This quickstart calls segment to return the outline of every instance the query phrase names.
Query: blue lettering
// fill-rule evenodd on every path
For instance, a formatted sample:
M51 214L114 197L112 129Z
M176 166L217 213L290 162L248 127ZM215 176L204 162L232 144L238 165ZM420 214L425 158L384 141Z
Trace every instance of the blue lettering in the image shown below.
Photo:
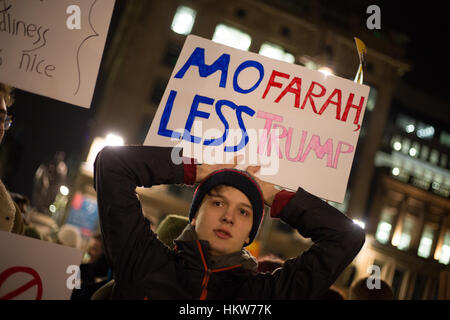
M176 73L175 78L182 79L190 66L197 66L199 70L200 77L207 77L212 74L219 70L221 71L221 75L220 82L219 86L225 88L226 84L228 68L230 60L230 55L224 53L210 66L205 64L205 49L203 48L197 47L193 52L189 58L180 70Z
M240 142L237 146L230 147L226 146L224 150L226 152L236 152L240 150L246 146L249 141L248 133L247 132L242 117L242 112L243 112L251 116L255 115L255 111L248 107L243 105L237 107L236 111L236 115L238 122L240 128L242 132L242 138Z
M183 139L192 142L196 143L200 143L201 138L191 135L190 132L195 119L197 117L208 119L210 115L209 113L198 110L198 104L202 103L210 105L213 105L214 99L199 95L195 95L190 111L185 127L185 130L183 135Z
M236 70L234 74L233 81L233 87L235 91L241 93L246 94L253 91L258 87L262 80L264 76L264 69L262 65L259 62L251 60L247 60L240 64ZM260 76L258 80L251 88L247 89L243 89L238 85L237 81L238 75L239 77L240 72L249 67L253 67L256 68L259 72Z
M229 125L223 114L221 110L222 106L225 105L235 110L238 106L234 103L228 100L218 100L215 106L216 112L220 119L224 125L225 129L225 131L222 137L221 138L213 139L207 139L204 141L204 145L218 146L219 145L224 143L227 138L229 129Z
M158 134L162 136L171 137L177 139L181 138L181 134L177 132L167 129L167 125L170 117L173 106L174 101L178 91L172 90L171 91L162 115L158 131Z

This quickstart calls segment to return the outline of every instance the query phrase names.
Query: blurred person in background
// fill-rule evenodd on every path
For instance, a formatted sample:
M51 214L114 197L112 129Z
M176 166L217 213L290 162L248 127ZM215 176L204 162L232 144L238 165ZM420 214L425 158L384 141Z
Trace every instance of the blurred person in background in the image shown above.
M22 234L24 230L23 219L19 206L14 202L2 181L0 179L0 230L18 234ZM12 87L11 87L0 82L0 145L6 132L9 129L12 123L12 118L8 114L8 110L7 108L11 106L13 102L12 93Z
M42 237L39 232L32 224L28 216L29 210L29 201L27 197L21 194L17 193L12 193L11 191L10 195L13 200L18 206L20 210L22 215L24 228L23 233L23 235L37 239L42 240Z
M395 300L393 292L389 284L383 280L377 279L379 282L379 289L375 284L373 288L369 288L368 284L368 280L370 281L369 276L358 280L355 280L351 286L349 291L348 300Z
M71 296L71 300L89 300L96 291L112 279L112 273L107 263L106 256L104 252L101 234L97 233L92 236L88 241L83 260L83 262L80 266L81 285L80 289L74 289Z

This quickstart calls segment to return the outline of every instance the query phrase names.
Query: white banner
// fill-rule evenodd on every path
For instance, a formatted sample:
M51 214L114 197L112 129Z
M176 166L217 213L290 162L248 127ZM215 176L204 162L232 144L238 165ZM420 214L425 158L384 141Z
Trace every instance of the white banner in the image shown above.
M91 103L109 25L114 5L114 0L81 0L77 1L67 0L0 0L0 81L21 89L83 107L89 108Z
M190 34L187 38L144 143L157 146L184 146L184 155L194 157L201 163L221 163L237 154L243 155L245 165L258 163L264 165L259 175L262 179L293 190L300 186L306 190L320 197L337 202L343 202L370 88L336 76L327 75L306 68L226 46Z

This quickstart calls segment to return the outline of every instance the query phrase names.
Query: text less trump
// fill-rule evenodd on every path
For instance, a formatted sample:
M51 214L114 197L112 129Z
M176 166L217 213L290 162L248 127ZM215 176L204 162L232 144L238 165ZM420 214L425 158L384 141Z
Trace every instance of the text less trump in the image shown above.
M188 36L145 140L144 145L183 147L183 155L195 158L201 163L223 163L237 154L243 154L245 164L262 164L273 170L261 170L260 178L295 191L299 186L320 197L337 202L343 201L370 88L336 76L330 76L299 66L275 60L253 53L235 49L195 36Z

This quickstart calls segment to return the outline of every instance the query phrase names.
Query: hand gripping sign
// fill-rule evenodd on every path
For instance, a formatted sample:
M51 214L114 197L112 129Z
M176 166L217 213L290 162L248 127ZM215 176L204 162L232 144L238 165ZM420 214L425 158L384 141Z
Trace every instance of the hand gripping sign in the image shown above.
M245 164L260 164L273 170L261 170L260 178L295 191L299 186L320 197L337 202L343 201L368 96L370 87L334 76L327 76L319 72L252 53L228 47L190 34L187 38L144 143L146 145L183 147L184 155L196 158L199 163L224 163L237 154L243 154Z
M39 1L17 0L0 0L0 81L21 89L87 108L90 106L114 4L114 0L51 0Z

